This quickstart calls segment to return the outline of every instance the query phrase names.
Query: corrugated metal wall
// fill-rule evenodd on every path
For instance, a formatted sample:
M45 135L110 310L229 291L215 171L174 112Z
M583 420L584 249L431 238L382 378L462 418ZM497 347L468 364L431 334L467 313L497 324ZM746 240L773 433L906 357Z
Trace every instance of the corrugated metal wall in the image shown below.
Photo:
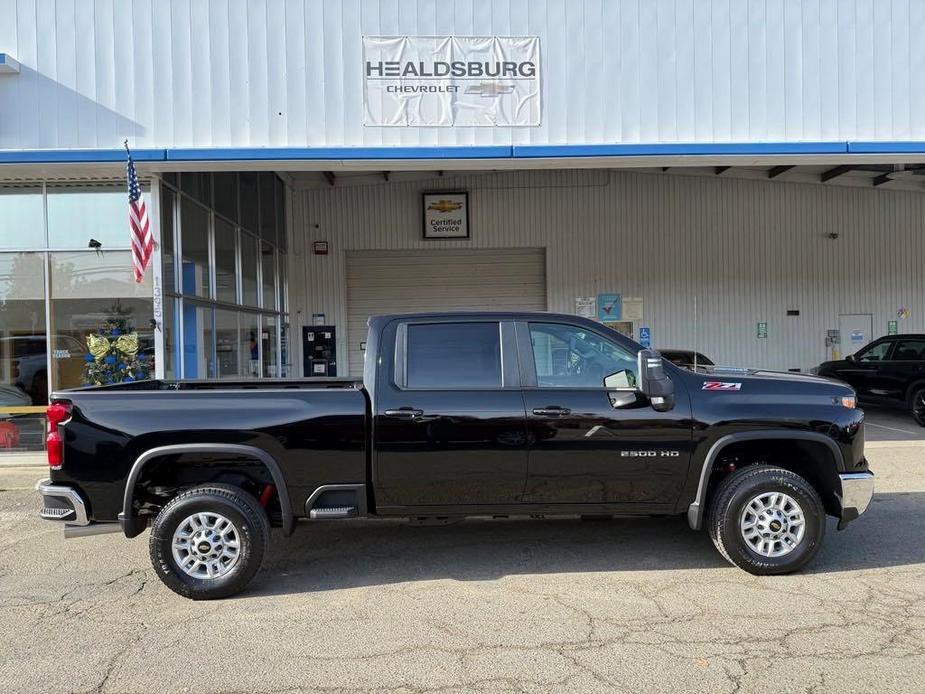
M0 75L0 149L116 147L128 136L136 147L311 146L841 140L901 140L925 138L925 85L925 3L918 0L357 0L231 0L222 3L175 0L0 0L0 52L9 53L24 66L20 75ZM541 128L369 128L362 125L362 34L409 35L537 35L541 38L543 97Z
M664 175L594 170L518 172L438 178L429 181L296 191L293 198L296 242L291 285L293 303L306 317L317 311L345 326L345 251L367 249L546 247L548 308L573 313L575 297L610 291L644 298L645 324L652 328L654 346L696 347L721 363L782 369L811 367L823 359L825 330L837 328L840 313L873 313L874 334L884 334L900 306L910 308L911 316L900 323L900 332L925 331L925 196L920 193L685 175ZM470 190L471 240L425 241L422 237L421 190L442 188ZM328 240L330 255L312 256L310 247L313 240ZM768 339L756 338L757 322L768 322ZM339 364L348 364L346 351L340 352ZM800 310L800 316L787 317L788 309Z

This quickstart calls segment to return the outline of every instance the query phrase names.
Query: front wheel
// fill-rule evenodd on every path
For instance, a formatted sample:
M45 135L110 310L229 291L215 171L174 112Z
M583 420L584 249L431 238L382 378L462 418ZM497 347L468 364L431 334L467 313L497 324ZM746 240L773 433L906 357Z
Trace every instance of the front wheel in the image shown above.
M785 574L797 571L813 558L821 545L825 530L825 511L818 493L806 480L791 471L767 465L755 465L737 471L723 480L715 492L709 512L708 529L715 546L727 560L748 572L757 575Z
M911 400L911 411L916 423L925 428L925 388L918 388L913 394Z
M153 523L149 545L150 558L160 580L174 592L194 600L224 598L244 590L260 567L265 550L269 543L269 523L265 511L254 497L241 489L230 485L212 484L186 490L170 501L160 512Z

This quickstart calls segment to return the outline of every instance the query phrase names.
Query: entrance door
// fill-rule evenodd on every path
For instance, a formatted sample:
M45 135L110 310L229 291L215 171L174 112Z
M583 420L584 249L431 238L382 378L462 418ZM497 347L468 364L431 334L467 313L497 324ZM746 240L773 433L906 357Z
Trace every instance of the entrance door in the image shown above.
M655 412L646 398L636 390L637 366L635 349L615 335L580 324L533 322L516 324L525 381L524 396L530 445L528 480L524 501L528 503L603 504L646 504L659 508L676 503L688 470L692 438L690 404L681 384L677 384L676 408L668 412Z
M876 337L872 333L872 314L841 314L839 318L840 343L841 359L853 354L869 343Z

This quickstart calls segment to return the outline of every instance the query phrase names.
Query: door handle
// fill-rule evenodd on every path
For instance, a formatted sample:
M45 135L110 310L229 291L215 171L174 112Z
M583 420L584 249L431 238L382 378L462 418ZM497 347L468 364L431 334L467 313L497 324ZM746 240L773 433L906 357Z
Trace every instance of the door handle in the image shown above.
M387 416L407 420L413 420L423 416L423 410L407 407L403 408L385 410L384 414Z
M541 416L562 416L570 414L571 410L568 408L557 406L551 406L543 408L537 408L533 409L533 414Z

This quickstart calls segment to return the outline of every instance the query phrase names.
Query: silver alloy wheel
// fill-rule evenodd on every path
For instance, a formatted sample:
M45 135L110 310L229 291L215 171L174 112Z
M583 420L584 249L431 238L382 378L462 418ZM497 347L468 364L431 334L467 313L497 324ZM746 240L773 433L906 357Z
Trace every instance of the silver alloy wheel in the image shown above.
M189 516L177 526L172 539L172 552L175 562L183 572L192 577L200 579L215 579L227 575L239 561L241 551L239 531L233 523L223 515L212 512L201 512Z
M793 551L802 541L807 526L801 506L790 496L781 492L765 492L751 499L744 508L740 523L742 537L753 551L760 555L771 558L783 556Z

